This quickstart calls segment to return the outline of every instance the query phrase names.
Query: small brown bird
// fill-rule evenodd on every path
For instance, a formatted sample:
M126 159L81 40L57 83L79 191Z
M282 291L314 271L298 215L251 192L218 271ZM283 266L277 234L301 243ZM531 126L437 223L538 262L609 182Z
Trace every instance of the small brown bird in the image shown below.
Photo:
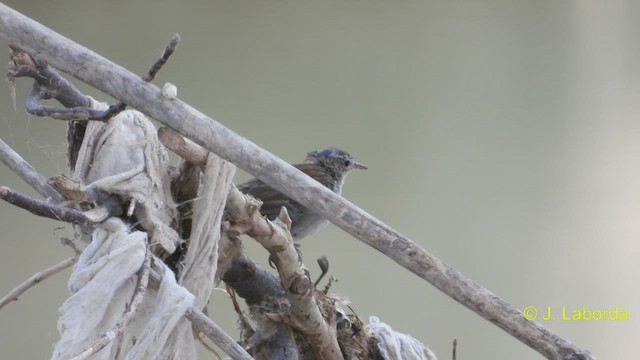
M282 206L286 206L289 215L292 221L291 233L294 240L299 240L312 234L326 225L328 221L321 216L309 210L277 190L258 179L254 179L238 186L239 191L249 194L262 201L261 213L271 220L275 219L279 213ZM353 161L350 154L342 150L332 147L308 153L305 162L292 165L334 192L340 194L347 174L354 169L368 169L363 164Z

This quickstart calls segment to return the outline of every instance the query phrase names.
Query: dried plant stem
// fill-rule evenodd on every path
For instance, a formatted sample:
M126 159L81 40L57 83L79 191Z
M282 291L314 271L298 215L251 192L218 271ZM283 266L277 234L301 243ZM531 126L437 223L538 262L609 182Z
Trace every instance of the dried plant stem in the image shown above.
M116 196L110 196L100 207L84 212L70 208L60 206L36 199L3 186L0 189L0 199L5 201L30 212L35 215L78 225L94 225L101 222L119 211L120 199Z
M175 51L180 40L180 36L176 33L170 40L168 44L165 47L161 55L152 65L145 76L143 78L145 81L150 82L154 80L156 75L161 69L168 61L171 56Z
M203 313L192 305L185 314L185 317L194 324L194 326L211 340L233 359L246 360L252 360L253 358L230 336L212 320Z
M201 169L204 170L209 152L208 150L188 139L171 129L166 127L162 127L158 129L158 137L162 144L169 149L187 161L197 166Z
M172 38L169 43L165 48L162 53L160 58L155 61L150 68L143 78L146 82L151 82L164 65L166 64L170 57L174 52L181 38L176 34ZM100 115L102 116L96 120L107 120L112 117L125 110L127 105L124 101L120 101L117 103L112 105L105 111Z
M78 257L77 255L66 259L46 269L35 274L27 280L12 290L0 300L0 309L12 302L18 300L18 297L31 288L50 277L58 273L71 266L77 262Z
M23 180L33 188L41 195L46 198L51 198L53 201L58 202L63 200L63 198L52 186L48 184L46 179L41 175L15 151L0 138L0 160Z

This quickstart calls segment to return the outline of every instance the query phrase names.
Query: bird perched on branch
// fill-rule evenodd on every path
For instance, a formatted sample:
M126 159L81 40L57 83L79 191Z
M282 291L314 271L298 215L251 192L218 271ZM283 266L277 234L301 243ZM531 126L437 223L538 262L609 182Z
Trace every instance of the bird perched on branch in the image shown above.
M328 221L321 216L309 210L287 196L258 179L254 179L238 186L239 191L249 194L263 202L260 212L270 220L276 219L282 206L285 206L292 221L291 233L294 240L299 240L312 234L326 225ZM340 194L347 174L354 169L368 169L364 165L354 161L349 153L332 147L308 153L305 162L292 165L334 192Z

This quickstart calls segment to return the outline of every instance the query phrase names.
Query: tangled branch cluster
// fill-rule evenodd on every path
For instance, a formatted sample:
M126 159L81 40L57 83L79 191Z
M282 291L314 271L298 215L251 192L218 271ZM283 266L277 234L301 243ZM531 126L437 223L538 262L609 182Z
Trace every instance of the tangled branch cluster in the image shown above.
M236 358L281 358L361 359L376 358L383 347L373 332L367 333L361 320L355 315L348 315L340 308L342 300L328 293L329 286L319 291L305 269L290 234L291 223L285 208L273 223L259 214L260 202L238 191L229 181L233 173L232 166L169 128L162 127L156 132L159 142L182 157L180 166L163 168L162 156L156 156L159 169L143 168L131 175L136 164L97 175L89 172L78 178L58 176L45 181L35 170L24 179L39 186L40 192L48 200L38 200L5 187L0 188L0 198L39 216L44 216L80 226L87 248L96 243L96 229L108 230L107 241L123 228L111 219L120 219L130 230L141 229L147 232L144 259L133 276L138 279L127 301L127 308L114 325L76 352L74 358L87 358L107 348L128 349L126 344L114 345L115 339L122 338L140 307L149 306L144 301L148 283L158 292L168 274L195 296L194 304L184 310L185 317L226 352ZM34 78L33 88L26 102L28 113L69 121L69 168L77 174L87 157L87 141L96 133L103 137L119 130L112 124L127 123L129 114L123 102L108 107L84 95L45 63L12 46L11 51L12 64L8 76L12 83L19 77ZM224 280L230 292L246 300L250 321L237 306L243 328L240 348L199 310L207 304L215 280L210 276L213 270L214 278ZM168 219L161 214L164 209L149 207L147 197L138 198L130 179L142 173L151 178L168 175L171 199L161 198L163 204L176 204ZM262 268L243 254L241 237L243 233L254 238L267 250L278 271L278 276ZM217 201L222 212L216 215L219 226L203 229L198 225L204 211L197 206L204 201ZM176 35L144 78L150 82L175 49L179 39ZM100 168L99 161L109 163L113 158L101 158L98 151L93 150L90 169ZM40 100L53 98L62 103L63 108L39 105ZM22 287L5 298L3 305L14 300L24 291ZM79 258L75 257L56 266L53 273L76 262ZM8 149L3 155L3 159L20 159ZM436 358L417 341L425 358ZM168 220L169 230L157 225L156 219ZM165 241L168 233L177 233L176 241ZM99 131L92 128L88 120L100 122ZM204 250L197 239L204 239L207 244ZM156 136L149 138L145 132L145 142L153 142ZM15 170L29 166L23 161ZM143 159L142 163L149 167L149 159ZM197 254L210 253L208 259ZM216 189L207 194L205 189ZM161 189L153 189L163 195Z

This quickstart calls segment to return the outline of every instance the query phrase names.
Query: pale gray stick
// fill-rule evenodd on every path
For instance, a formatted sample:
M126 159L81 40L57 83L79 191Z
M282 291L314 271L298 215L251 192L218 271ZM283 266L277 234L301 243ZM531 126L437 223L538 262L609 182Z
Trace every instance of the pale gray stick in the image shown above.
M66 259L46 269L35 274L26 281L12 290L4 297L0 301L0 310L6 305L14 301L17 301L19 296L21 295L31 288L48 278L58 273L71 266L77 262L78 257L77 255Z
M47 179L41 175L15 151L0 138L0 161L1 161L45 198L51 198L54 202L59 202L63 200L62 196L50 185L47 183Z
M145 81L137 75L113 63L92 51L60 35L0 3L0 36L27 52L33 54L57 68L83 81L154 118L288 195L300 203L322 215L341 228L384 254L430 283L451 297L550 359L596 359L589 352L558 336L536 322L526 320L520 310L476 283L355 205L324 187L287 163L179 100L164 98L159 88Z
M231 359L246 360L253 360L253 358L230 336L211 319L202 312L193 306L192 306L185 312L185 317L225 352L233 358Z

